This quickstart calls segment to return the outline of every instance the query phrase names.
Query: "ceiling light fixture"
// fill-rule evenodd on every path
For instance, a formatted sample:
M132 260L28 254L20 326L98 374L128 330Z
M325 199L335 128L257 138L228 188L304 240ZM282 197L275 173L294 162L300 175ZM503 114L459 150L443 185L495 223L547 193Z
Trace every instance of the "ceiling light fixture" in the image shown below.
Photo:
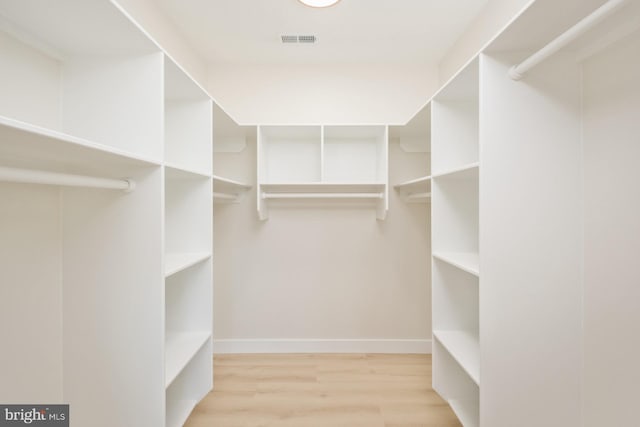
M339 2L341 0L298 0L302 3L307 6L313 7L316 8L322 8L332 6Z

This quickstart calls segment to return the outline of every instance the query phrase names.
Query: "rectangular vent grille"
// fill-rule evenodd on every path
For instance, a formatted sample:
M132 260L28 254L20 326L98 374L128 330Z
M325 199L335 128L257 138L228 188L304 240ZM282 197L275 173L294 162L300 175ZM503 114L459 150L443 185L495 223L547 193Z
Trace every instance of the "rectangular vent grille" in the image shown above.
M281 35L281 40L283 44L299 43L310 44L316 43L317 39L315 35Z
M316 41L316 37L313 35L299 35L298 38L299 43L315 43Z

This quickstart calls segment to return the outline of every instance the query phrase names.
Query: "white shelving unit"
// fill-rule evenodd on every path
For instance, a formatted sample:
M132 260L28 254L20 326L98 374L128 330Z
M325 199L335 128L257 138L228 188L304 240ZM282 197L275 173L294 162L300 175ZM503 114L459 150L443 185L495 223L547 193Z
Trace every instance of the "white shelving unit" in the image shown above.
M98 0L61 0L50 6L34 0L0 2L0 192L0 270L4 271L0 297L0 321L16 326L0 334L5 347L0 358L0 400L7 403L42 402L71 404L73 425L163 427L181 426L196 402L211 389L212 276L211 272L212 100L204 92L111 2ZM100 189L100 185L130 189Z
M180 427L188 415L187 409L191 408L211 390L213 377L211 358L196 356L200 353L212 355L212 304L213 300L212 285L212 206L211 199L212 177L211 173L212 143L192 145L191 161L184 156L181 162L181 168L165 167L165 370L167 427ZM197 129L173 130L177 134L194 135L207 134L211 137L212 118L210 102L196 101L206 111L209 121L185 121L182 126L192 126ZM199 163L201 158L208 158L208 171L198 173L193 171L207 166ZM171 99L188 99L186 95L182 96L175 89Z
M465 427L531 427L550 424L592 427L603 425L631 425L637 422L633 398L637 391L637 360L640 355L636 327L639 321L633 254L640 252L637 229L640 201L635 186L640 177L637 166L640 100L640 26L640 3L620 0L585 2L571 0L562 6L550 0L533 1L523 13L432 98L432 156L434 388L447 400Z
M433 387L449 402L455 402L456 413L464 414L466 425L479 425L480 374L479 303L479 224L478 195L479 147L478 114L479 95L478 60L471 63L434 97L431 107L432 155L432 217L433 257L432 284L434 351Z
M258 126L258 211L260 219L268 219L268 207L276 199L296 200L299 202L303 200L336 200L363 203L367 203L376 208L378 219L384 219L388 208L388 172L387 168L388 144L388 131L386 126Z

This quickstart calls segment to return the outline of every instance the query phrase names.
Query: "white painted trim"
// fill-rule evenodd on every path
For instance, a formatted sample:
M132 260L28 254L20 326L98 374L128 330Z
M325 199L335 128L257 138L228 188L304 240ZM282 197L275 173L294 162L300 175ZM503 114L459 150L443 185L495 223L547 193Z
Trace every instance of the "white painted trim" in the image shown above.
M432 350L432 339L427 339L221 339L213 341L214 354L263 353L365 353L430 354Z

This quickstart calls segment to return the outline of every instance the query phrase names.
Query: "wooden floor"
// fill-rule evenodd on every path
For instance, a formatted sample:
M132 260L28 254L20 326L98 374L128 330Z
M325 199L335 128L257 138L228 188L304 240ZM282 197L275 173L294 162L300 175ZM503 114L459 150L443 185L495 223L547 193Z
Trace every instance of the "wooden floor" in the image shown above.
M214 390L195 408L185 427L407 427L462 427L448 406L431 388L431 355L419 355L341 354L337 355L306 354L302 355L217 355L214 360Z

